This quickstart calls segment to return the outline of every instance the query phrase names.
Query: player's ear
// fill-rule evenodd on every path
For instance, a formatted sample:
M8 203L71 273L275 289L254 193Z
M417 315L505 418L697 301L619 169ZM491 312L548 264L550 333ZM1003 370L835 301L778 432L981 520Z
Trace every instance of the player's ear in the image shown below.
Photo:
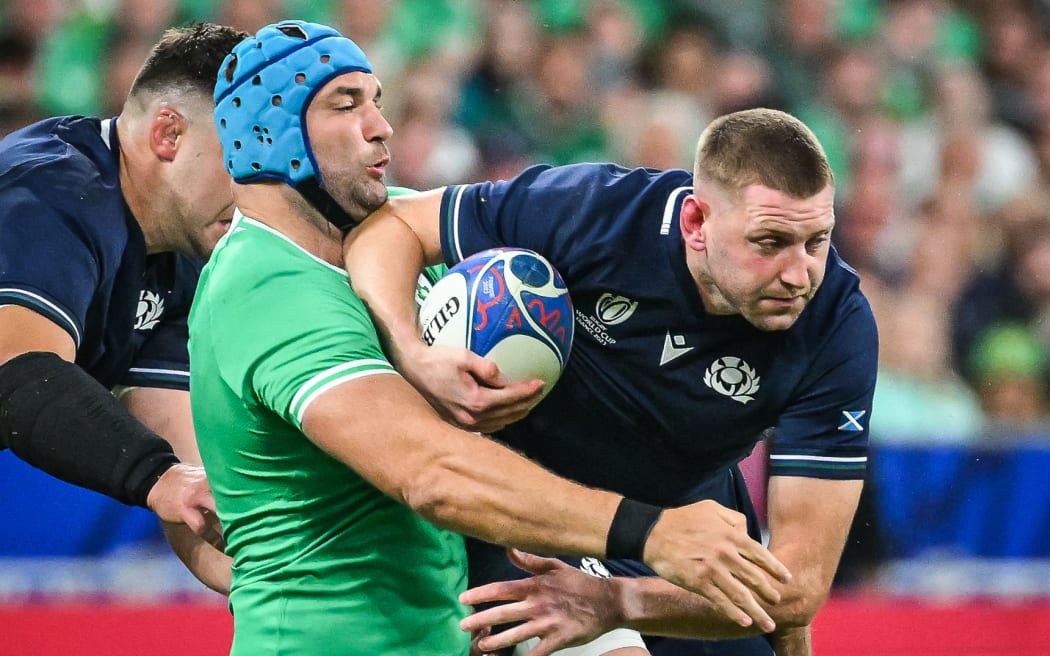
M679 222L683 240L688 247L694 250L704 250L705 238L702 228L711 207L695 194L689 194L684 200L680 211Z
M179 139L183 133L185 126L185 118L172 108L162 108L154 114L150 128L150 143L152 151L161 159L165 161L173 161L179 145Z

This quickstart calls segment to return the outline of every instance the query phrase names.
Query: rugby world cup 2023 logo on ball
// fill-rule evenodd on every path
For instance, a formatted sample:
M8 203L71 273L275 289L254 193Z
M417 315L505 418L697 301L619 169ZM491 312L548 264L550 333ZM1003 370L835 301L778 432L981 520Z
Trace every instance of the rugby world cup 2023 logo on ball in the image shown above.
M466 347L478 354L494 360L507 380L513 382L540 378L548 383L547 391L559 377L569 357L574 331L572 302L562 277L544 257L528 249L499 248L481 252L469 257L450 269L435 285L421 307L419 315L423 340L429 344L442 344Z

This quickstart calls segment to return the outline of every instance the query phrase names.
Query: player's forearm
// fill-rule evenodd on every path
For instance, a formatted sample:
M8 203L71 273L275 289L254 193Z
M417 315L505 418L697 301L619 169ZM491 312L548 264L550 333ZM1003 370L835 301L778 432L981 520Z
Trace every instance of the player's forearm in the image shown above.
M770 479L768 489L768 520L770 536L769 548L795 575L790 584L781 588L782 597L775 610L779 630L809 626L828 596L863 485L860 480L838 480L775 476Z
M615 591L616 606L620 625L648 635L700 639L727 639L761 634L762 630L755 624L749 627L742 627L728 618L706 599L657 577L630 578L624 577L615 577L608 580ZM767 610L776 619L775 608L766 606Z
M318 397L305 411L302 430L316 445L346 464L386 495L402 502L436 525L490 541L541 553L604 556L608 530L620 499L618 495L585 487L556 476L513 451L486 438L456 428L440 419L436 411L399 376L383 375L360 378L335 387Z
M459 449L452 449L423 468L407 492L405 500L416 511L438 525L491 542L535 552L574 556L603 556L610 525L620 499L618 495L585 487L555 476L527 459L483 437L476 437Z
M612 579L617 592L619 611L623 617L623 625L645 634L687 638L720 639L763 634L757 624L745 628L738 625L704 598L658 578L617 578ZM778 635L784 635L785 645L803 645L808 639L808 626L827 597L833 568L829 574L824 566L828 561L814 556L808 543L798 540L770 544L770 551L790 569L794 576L790 582L774 582L781 599L776 604L762 603L763 608L776 623ZM793 655L795 651L784 651Z
M809 626L776 630L771 636L772 645L777 656L812 656L811 632Z
M200 538L185 525L165 522L162 524L165 535L174 552L196 578L209 588L224 595L229 595L232 578L232 559Z

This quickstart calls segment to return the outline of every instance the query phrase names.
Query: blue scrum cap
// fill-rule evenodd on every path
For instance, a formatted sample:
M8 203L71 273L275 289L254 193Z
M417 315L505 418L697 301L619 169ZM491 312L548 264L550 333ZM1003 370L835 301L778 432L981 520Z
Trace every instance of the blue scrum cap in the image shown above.
M303 182L319 176L306 128L306 111L315 94L330 80L345 73L357 71L372 73L372 68L364 53L354 42L328 26L300 21L287 21L266 26L237 45L221 66L214 94L216 105L214 115L227 169L238 183L264 179L279 179L296 188ZM318 179L313 186L324 186Z

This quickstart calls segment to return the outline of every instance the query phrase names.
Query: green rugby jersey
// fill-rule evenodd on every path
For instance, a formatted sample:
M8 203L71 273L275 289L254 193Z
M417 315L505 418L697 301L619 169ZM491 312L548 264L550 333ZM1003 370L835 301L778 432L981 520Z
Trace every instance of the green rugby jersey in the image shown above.
M456 626L467 611L456 599L465 586L465 558L461 536L436 528L380 492L351 469L322 452L299 430L304 412L317 397L341 382L370 375L397 375L383 353L365 306L349 289L347 273L311 255L274 229L239 213L203 272L190 317L191 395L197 437L234 564L231 604L235 632L232 652L235 656L346 654L441 656L467 654L469 637Z

